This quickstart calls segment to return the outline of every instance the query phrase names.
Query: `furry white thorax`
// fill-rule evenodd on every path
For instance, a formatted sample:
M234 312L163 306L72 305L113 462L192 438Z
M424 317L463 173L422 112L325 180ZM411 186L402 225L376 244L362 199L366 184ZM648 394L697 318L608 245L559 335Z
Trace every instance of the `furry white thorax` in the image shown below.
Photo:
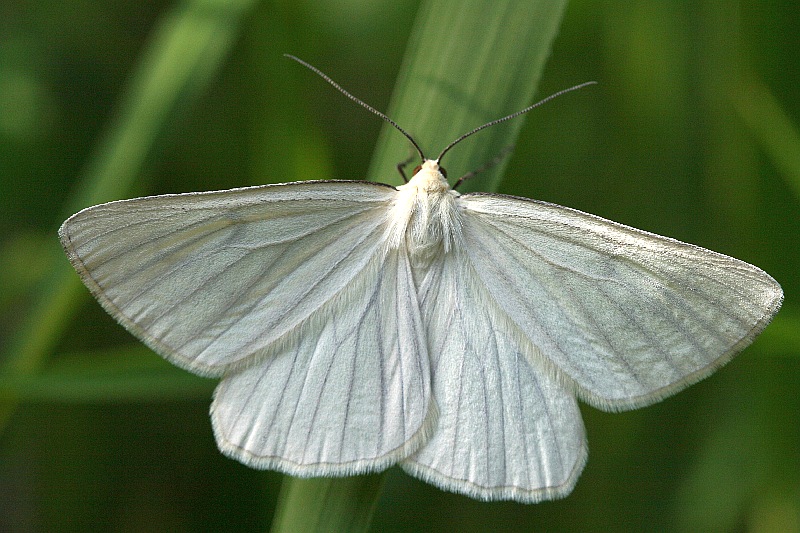
M388 243L390 248L396 248L404 244L407 248L412 264L416 268L426 268L434 258L442 252L448 253L457 248L462 242L460 212L457 204L458 192L451 189L436 160L425 160L418 171L409 182L397 188L398 192L393 206L389 213L389 234Z

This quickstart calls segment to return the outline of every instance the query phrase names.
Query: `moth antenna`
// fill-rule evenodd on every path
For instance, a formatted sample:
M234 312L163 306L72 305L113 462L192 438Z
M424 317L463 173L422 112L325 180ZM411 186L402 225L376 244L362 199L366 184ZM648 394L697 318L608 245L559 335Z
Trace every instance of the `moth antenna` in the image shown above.
M408 133L389 117L353 95L344 89L327 75L317 68L293 55L289 54L284 54L284 56L297 62L318 75L345 96L379 117L390 124L405 136L411 143L417 151L423 161L427 160L426 159L422 150L412 136Z
M594 81L588 81L559 91L521 110L501 118L493 120L474 129L462 135L445 147L436 159L437 162L440 162L443 156L453 147L465 139L482 130L489 127L511 119L526 113L539 106L557 97L569 92L583 88L590 85L598 83Z

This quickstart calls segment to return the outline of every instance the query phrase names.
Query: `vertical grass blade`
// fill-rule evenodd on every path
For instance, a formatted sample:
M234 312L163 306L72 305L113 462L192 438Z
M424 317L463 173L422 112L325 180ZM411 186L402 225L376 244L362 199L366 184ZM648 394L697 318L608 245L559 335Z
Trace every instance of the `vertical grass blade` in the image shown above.
M461 3L444 0L430 0L422 3L387 114L413 135L428 157L436 157L442 148L463 133L488 121L523 108L531 103L565 8L566 1L535 0L529 2L477 0ZM272 531L276 533L299 531L366 532L380 491L382 476L362 476L342 479L305 479L285 478ZM449 153L444 164L450 168L451 180L486 163L515 141L523 122L518 120L481 132ZM408 141L387 124L382 131L367 179L387 183L402 183L394 165L411 154ZM476 186L483 190L496 190L504 165L500 164L478 180L466 182L463 191Z
M388 115L411 133L429 158L434 158L449 143L462 134L481 124L519 110L531 104L566 5L566 1L494 2L481 0L463 3L424 1L419 13L389 109ZM448 153L444 163L450 173L451 181L469 171L479 168L515 142L525 119L522 117L483 131ZM393 166L410 155L409 143L388 125L382 130L368 176L371 181L402 183ZM479 180L465 183L461 191L476 189L491 191L497 189L504 165L500 164Z

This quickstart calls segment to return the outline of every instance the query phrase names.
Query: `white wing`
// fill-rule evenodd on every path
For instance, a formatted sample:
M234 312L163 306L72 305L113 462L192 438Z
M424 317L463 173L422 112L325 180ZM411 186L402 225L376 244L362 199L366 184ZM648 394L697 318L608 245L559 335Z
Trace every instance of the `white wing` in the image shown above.
M514 324L514 334L528 338L538 349L537 362L553 365L584 399L602 409L616 410L648 405L710 374L751 342L764 329L781 305L783 293L777 282L756 266L691 245L639 230L568 208L522 198L471 193L460 197L466 251L478 277Z
M428 355L409 263L404 250L394 250L386 259L367 266L353 281L344 298L338 299L325 314L331 320L312 323L300 333L299 342L258 365L225 377L217 388L211 410L217 442L224 453L252 467L276 469L298 476L344 475L380 470L415 451L427 437L435 421L434 410L430 408L430 383Z
M274 343L295 335L299 326L348 285L381 249L387 207L396 192L392 187L360 182L304 182L212 192L157 196L108 203L85 209L67 220L58 231L67 255L87 286L111 315L157 352L179 366L201 375L218 376L233 365L245 366Z
M571 491L585 463L587 451L582 420L576 400L545 368L532 364L532 347L527 339L520 336L484 286L461 251L451 254L432 266L422 283L419 292L431 355L434 395L439 411L439 421L435 432L419 452L401 464L407 472L444 489L484 500L510 499L525 502L562 497Z
M72 264L104 307L135 335L172 362L202 375L224 375L212 405L214 429L221 450L252 466L274 468L300 475L347 474L379 469L417 449L436 417L431 405L428 355L408 259L403 250L389 252L385 245L387 209L396 193L395 188L360 182L305 182L217 192L162 196L110 203L83 210L64 223L59 233Z

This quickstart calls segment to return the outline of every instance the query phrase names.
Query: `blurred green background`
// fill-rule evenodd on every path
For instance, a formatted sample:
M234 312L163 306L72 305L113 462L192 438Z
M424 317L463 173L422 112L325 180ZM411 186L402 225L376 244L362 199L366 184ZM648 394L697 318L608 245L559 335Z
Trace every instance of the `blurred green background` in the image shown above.
M101 201L150 194L207 190L300 179L364 177L382 124L282 55L289 52L308 60L378 109L386 109L415 19L418 1L316 1L70 2L10 0L0 7L0 425L0 531L261 531L268 530L282 480L279 474L251 470L218 454L207 414L214 383L174 368L143 347L100 309L68 268L55 236L58 225L76 210ZM590 460L572 495L563 500L532 505L482 503L435 489L394 469L388 473L372 527L373 531L800 531L800 246L800 10L794 1L608 2L573 0L569 5L536 96L542 96L590 79L599 85L556 100L529 115L498 191L558 203L725 253L760 266L782 283L787 299L776 320L754 344L714 376L653 407L611 415L583 405L590 446ZM153 52L171 44L177 55L154 59ZM134 105L136 95L148 95L146 110ZM93 176L119 176L98 186ZM397 183L392 166L384 181ZM470 169L451 169L451 177Z

